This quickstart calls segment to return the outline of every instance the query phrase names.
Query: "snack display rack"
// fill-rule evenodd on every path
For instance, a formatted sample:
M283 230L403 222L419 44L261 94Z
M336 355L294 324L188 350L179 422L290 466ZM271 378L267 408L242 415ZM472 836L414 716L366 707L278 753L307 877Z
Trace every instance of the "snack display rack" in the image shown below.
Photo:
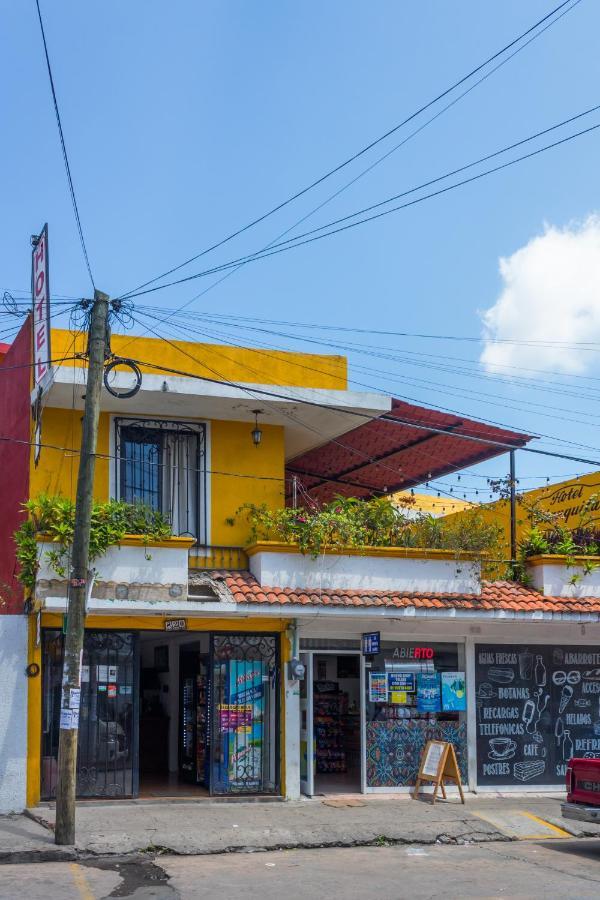
M348 706L348 695L343 692L324 692L320 693L316 690L314 696L314 720L316 751L316 773L343 773L347 771L346 753L343 748L344 743L343 732L343 717L347 714Z

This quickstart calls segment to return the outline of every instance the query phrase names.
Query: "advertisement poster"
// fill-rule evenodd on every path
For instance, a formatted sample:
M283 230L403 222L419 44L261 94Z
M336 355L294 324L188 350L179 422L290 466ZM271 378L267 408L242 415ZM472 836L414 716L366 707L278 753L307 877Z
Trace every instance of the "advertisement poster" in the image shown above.
M393 704L407 704L409 696L406 691L390 691L389 696L389 702Z
M415 691L415 673L397 672L390 672L388 675L388 690L391 692L407 692L411 693Z
M231 726L228 730L228 780L231 785L237 784L246 788L260 784L262 767L264 702L263 684L264 664L259 661L243 661L229 660L229 676L228 709L221 707L220 716L226 713L228 722Z
M440 680L438 673L420 673L417 678L417 710L420 712L437 712L441 711L442 703Z
M386 703L388 699L388 688L387 673L377 673L369 672L369 701L376 703Z
M219 711L219 729L221 733L237 732L250 733L252 725L252 715L253 709L250 704L221 704L218 709Z
M464 672L441 672L442 694L442 709L445 711L462 711L466 710L466 691L465 676Z

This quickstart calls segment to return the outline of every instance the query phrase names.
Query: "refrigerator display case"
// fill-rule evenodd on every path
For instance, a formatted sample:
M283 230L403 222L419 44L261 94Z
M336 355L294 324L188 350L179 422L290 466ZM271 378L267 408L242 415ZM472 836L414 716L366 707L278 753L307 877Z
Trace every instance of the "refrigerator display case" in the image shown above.
M180 755L179 764L181 777L187 781L196 784L208 785L208 755L207 748L208 730L207 725L208 669L207 660L196 653L182 653L180 667Z

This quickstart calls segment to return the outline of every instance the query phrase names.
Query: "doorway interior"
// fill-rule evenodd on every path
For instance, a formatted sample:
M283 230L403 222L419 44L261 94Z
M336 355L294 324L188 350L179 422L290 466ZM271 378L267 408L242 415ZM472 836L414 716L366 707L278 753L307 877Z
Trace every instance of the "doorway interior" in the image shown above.
M139 796L143 798L182 796L208 796L209 775L208 770L208 683L209 633L170 635L149 632L140 634L139 761Z
M307 681L305 694L309 696L305 711L311 716L312 732L312 771L302 787L308 794L354 793L360 792L362 783L361 768L361 695L360 653L313 652L307 669Z

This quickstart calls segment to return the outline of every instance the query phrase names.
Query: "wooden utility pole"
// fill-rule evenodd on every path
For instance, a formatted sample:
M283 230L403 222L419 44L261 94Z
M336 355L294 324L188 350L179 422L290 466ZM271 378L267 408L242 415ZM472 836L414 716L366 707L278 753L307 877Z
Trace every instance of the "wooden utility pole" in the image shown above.
M67 620L65 640L60 720L56 809L55 842L62 845L75 843L75 817L76 771L81 680L81 663L84 637L86 598L89 573L89 547L98 426L104 363L108 349L108 295L95 290L88 337L88 367L77 488L74 534L68 591Z

